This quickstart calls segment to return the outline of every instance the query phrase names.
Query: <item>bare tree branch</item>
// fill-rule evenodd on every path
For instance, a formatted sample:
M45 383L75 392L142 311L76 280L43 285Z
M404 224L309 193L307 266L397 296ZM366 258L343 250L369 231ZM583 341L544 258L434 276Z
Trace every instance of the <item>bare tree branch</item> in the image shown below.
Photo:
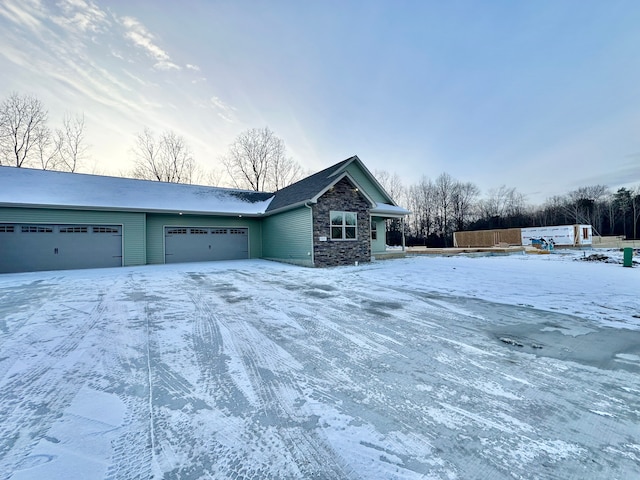
M47 112L36 97L25 95L21 96L13 92L0 106L0 164L13 165L17 167L21 167L36 163L38 154L38 146L43 143L41 138L46 131Z
M300 179L303 173L299 164L286 156L286 148L283 140L275 136L269 128L251 129L240 134L230 146L227 155L223 158L222 162L233 184L238 188L245 188L257 191L272 190L278 190Z
M71 172L75 172L79 164L84 158L88 147L85 144L84 128L85 124L84 115L72 117L68 113L63 120L63 128L56 131L55 143L59 161L56 167Z
M143 132L138 134L134 148L135 157L135 163L132 175L136 178L174 183L192 183L197 180L199 172L196 163L184 138L172 131L164 132L157 141L150 129L145 128Z

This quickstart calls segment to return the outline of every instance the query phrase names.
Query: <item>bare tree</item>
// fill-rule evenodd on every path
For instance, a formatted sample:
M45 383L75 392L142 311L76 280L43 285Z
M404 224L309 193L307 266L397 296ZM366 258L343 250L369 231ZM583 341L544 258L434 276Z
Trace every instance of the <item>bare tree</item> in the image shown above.
M245 188L257 191L278 190L300 179L303 173L299 164L286 156L286 148L283 140L277 137L269 128L265 127L261 129L250 129L240 134L230 146L227 154L223 159L223 164L234 185L238 188Z
M504 185L496 189L491 189L487 198L481 202L482 214L485 218L498 217L505 217L514 216L522 213L525 208L524 196L513 188L508 188Z
M454 185L451 197L453 219L455 230L463 230L475 210L475 206L476 200L480 193L479 188L474 184L470 182L456 182Z
M384 189L390 196L395 202L399 201L403 194L405 189L401 179L398 174L394 172L393 174L387 171L383 170L374 170L374 176L378 181Z
M63 128L57 130L54 140L58 161L56 164L56 168L71 172L75 172L80 162L84 159L87 149L85 142L85 135L84 128L85 126L84 115L73 117L67 113L63 120Z
M132 175L136 178L174 183L192 183L196 180L198 172L197 165L194 160L184 138L171 131L164 132L157 141L150 129L146 128L137 137L134 149L135 157L135 164Z
M59 143L55 141L48 127L43 127L37 138L37 151L40 162L40 167L44 170L55 170L59 159Z
M436 195L434 183L424 175L418 183L409 187L406 196L406 203L412 213L409 217L410 229L413 234L417 237L427 238L434 232L435 202Z
M436 203L438 210L437 220L439 224L442 237L444 238L445 246L447 246L448 235L451 231L450 224L449 226L452 200L452 195L456 181L447 173L441 173L436 179L434 184L436 197Z
M275 191L279 190L303 178L304 174L301 166L291 158L285 156L284 151L283 154L275 157L272 167L269 172L267 184L267 189Z
M39 145L43 143L42 138L46 131L47 112L38 98L26 95L22 96L14 92L0 105L0 165L5 164L21 167L37 163Z
M640 218L640 186L637 186L631 193L632 208L633 232L633 238L638 240L638 222Z

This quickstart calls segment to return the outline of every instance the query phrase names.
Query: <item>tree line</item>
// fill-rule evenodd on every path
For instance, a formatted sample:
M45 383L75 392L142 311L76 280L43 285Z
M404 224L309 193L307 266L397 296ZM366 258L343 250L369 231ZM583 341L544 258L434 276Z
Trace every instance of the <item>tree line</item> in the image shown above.
M47 170L63 170L75 172L87 153L87 147L85 141L85 124L84 115L65 114L61 125L55 129L51 129L48 124L48 112L38 98L31 96L12 93L0 105L0 165L8 165L20 168L29 166L38 167Z
M541 205L528 204L524 195L512 187L503 186L488 190L483 197L479 188L471 182L461 182L444 172L433 180L424 176L415 184L404 186L397 175L384 171L378 171L374 174L393 199L413 212L404 221L404 232L407 245L424 245L434 247L447 247L453 245L453 231L577 224L591 224L594 229L594 234L604 236L613 235L636 239L640 238L640 185L633 188L620 188L613 192L605 185L586 186L548 199ZM398 220L389 222L388 244L397 244L401 242L403 223Z
M412 212L404 223L398 220L389 221L388 244L399 244L404 232L408 245L453 246L453 231L583 223L592 225L598 235L620 235L636 239L640 233L640 186L631 189L621 188L612 193L606 185L585 186L563 195L551 197L541 206L527 204L524 194L506 186L491 189L483 196L475 183L459 181L445 172L433 179L423 176L414 184L405 187L397 174L377 170L373 173L394 200ZM227 175L226 184L238 188L260 191L276 191L308 175L297 162L288 156L284 142L267 127L249 129L239 134L219 160L223 170L205 172L196 161L185 138L174 131L155 132L146 127L136 135L132 149L133 167L120 175L134 178L177 183L198 183L224 187L223 173ZM85 141L85 126L84 115L65 114L61 124L53 129L48 126L48 112L37 97L12 93L0 105L0 165L76 172L88 155L88 147Z
M219 159L223 169L206 171L196 160L185 137L172 130L156 132L146 126L135 138L131 151L133 167L119 174L122 176L156 181L191 184L196 183L218 186L225 184L238 188L262 191L276 191L302 178L305 174L300 164L287 155L285 143L267 127L259 129L253 128L241 133L229 147L228 152ZM84 115L65 114L60 127L51 130L48 124L48 112L40 100L34 96L12 93L0 105L0 165L76 172L88 156L88 146L85 140L85 126Z

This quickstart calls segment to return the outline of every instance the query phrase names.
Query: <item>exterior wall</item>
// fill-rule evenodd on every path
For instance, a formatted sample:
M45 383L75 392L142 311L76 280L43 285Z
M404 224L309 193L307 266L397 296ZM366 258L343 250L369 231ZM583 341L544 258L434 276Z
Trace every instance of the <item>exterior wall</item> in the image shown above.
M263 236L262 254L264 258L282 261L307 266L313 266L312 251L313 247L312 230L312 218L311 209L306 207L296 209L264 218L262 222Z
M349 165L346 170L366 193L376 202L381 203L390 203L390 199L385 196L374 184L355 162Z
M314 265L321 267L353 264L355 262L369 262L371 258L370 235L370 203L354 187L348 179L344 178L318 199L317 203L313 207L313 235ZM330 223L330 211L342 211L355 212L357 216L357 231L356 240L331 240ZM320 241L320 237L325 237L327 241Z
M593 234L591 225L582 224L580 225L576 225L579 231L578 237L579 239L578 245L593 245Z
M116 212L85 210L14 208L0 207L0 222L46 224L114 224L123 226L123 266L144 265L146 262L145 233L145 214L134 212Z
M386 251L386 223L384 219L380 217L372 217L371 222L376 224L377 230L377 240L371 240L371 248L372 254L378 253L382 253Z
M533 239L538 239L543 238L547 241L553 240L554 244L558 246L573 246L576 242L575 234L580 232L572 226L568 225L564 226L532 227L522 228L522 245L531 245Z
M147 230L146 234L147 254L147 263L152 264L161 264L165 263L164 247L164 226L191 226L195 227L200 226L207 227L211 226L230 227L247 227L249 230L249 252L250 258L258 258L262 257L262 228L260 219L242 217L214 217L195 215L159 214L147 214Z
M501 243L506 243L510 245L522 245L521 233L521 229L517 228L511 228L509 229L497 229L489 230L467 231L462 231L454 232L454 246L459 248L478 247L492 247Z

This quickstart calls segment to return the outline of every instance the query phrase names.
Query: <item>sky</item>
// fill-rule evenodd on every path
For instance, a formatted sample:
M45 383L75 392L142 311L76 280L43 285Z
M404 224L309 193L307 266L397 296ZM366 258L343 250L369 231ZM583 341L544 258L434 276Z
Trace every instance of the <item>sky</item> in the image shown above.
M65 114L84 115L89 152L80 172L120 175L132 170L134 138L146 127L157 133L171 130L185 137L203 171L222 170L221 158L238 134L248 129L267 127L285 141L289 155L311 173L356 154L370 169L397 173L407 186L424 176L433 179L445 171L459 181L475 183L484 194L499 186L515 187L530 203L541 204L546 199L587 185L604 184L612 189L640 186L640 3L636 0L443 1L375 0L271 1L33 0L0 0L0 98L13 92L37 96L49 111L49 125L60 125Z

